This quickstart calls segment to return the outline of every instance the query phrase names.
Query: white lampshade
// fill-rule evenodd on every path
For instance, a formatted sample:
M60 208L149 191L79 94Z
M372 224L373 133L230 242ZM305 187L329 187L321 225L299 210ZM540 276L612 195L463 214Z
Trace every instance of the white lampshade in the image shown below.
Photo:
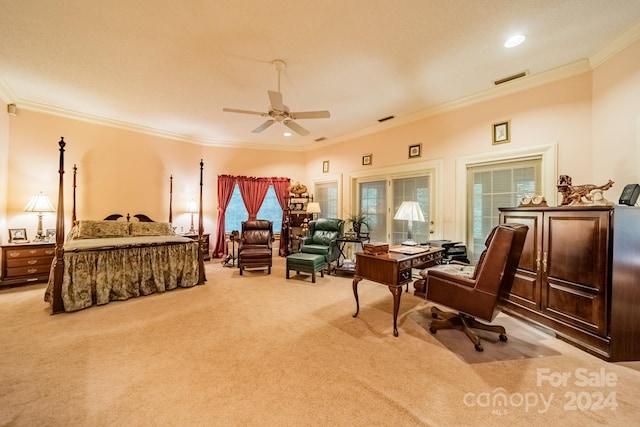
M198 206L195 201L195 200L192 199L188 204L186 209L186 213L197 213L198 211Z
M316 202L311 202L309 203L308 203L306 212L309 214L317 213L321 213L321 211L320 204Z
M414 201L404 201L396 213L393 219L400 220L404 220L424 222L425 220L423 213L418 203Z
M425 222L423 213L418 203L414 201L404 201L396 213L393 219L400 220L408 220L408 233L407 240L402 243L404 245L416 245L416 242L412 239L412 235L413 221Z
M41 192L39 194L33 195L31 199L27 205L24 210L28 212L39 212L37 213L46 212L56 212L50 201L49 197Z

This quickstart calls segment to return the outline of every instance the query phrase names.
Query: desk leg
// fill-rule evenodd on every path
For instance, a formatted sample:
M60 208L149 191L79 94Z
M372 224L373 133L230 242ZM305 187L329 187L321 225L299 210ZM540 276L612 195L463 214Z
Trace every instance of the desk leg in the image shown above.
M403 291L401 286L389 286L389 289L392 294L394 299L393 316L393 323L394 329L393 333L396 337L398 336L397 323L397 318L400 304L401 296Z
M354 278L352 284L353 291L356 303L356 311L353 315L354 319L358 315L359 311L359 301L358 292L357 290L358 284L362 279L362 278L358 276L354 276Z

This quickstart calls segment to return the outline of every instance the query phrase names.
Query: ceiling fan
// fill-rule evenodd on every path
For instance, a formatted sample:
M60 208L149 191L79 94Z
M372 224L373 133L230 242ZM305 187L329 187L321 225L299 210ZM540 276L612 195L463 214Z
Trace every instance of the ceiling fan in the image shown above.
M223 108L223 111L228 112L257 115L264 117L269 117L269 119L253 130L252 133L260 133L272 125L277 122L283 124L302 136L308 135L310 132L295 122L296 119L330 118L330 111L325 111L291 112L288 106L284 105L282 94L280 91L280 74L286 67L285 61L279 60L274 60L273 65L278 73L278 91L268 91L268 95L270 102L270 108L268 112L260 112L229 108Z

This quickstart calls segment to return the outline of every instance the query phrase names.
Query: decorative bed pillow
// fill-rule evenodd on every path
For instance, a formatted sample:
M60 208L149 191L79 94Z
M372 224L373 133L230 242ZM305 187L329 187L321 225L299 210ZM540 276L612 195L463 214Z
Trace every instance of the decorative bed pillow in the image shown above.
M125 237L129 236L129 224L125 222L110 221L82 220L77 222L77 231L74 238L83 239L89 239L111 237Z
M130 234L133 236L152 236L173 235L174 233L171 224L167 222L131 222L130 225Z

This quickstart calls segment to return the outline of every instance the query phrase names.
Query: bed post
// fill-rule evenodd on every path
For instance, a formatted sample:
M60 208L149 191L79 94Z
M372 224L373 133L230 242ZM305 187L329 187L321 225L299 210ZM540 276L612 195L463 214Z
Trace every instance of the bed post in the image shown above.
M170 177L170 190L169 209L169 217L168 221L172 226L172 196L173 178L171 174Z
M63 177L64 173L64 151L65 143L62 136L59 145L59 184L56 227L56 238L55 255L53 263L53 277L52 314L64 312L64 305L62 299L62 287L64 268L64 213L64 198L63 185L64 181Z
M199 208L198 213L199 217L198 219L199 223L198 228L198 237L199 249L198 253L199 275L199 284L203 284L206 280L205 270L204 265L204 255L202 251L203 237L204 226L203 225L203 161L201 158L200 165L200 185Z
M76 183L77 169L76 164L74 164L73 171L73 203L72 216L71 227L73 227L76 223L77 216L76 215L76 187L77 187Z

